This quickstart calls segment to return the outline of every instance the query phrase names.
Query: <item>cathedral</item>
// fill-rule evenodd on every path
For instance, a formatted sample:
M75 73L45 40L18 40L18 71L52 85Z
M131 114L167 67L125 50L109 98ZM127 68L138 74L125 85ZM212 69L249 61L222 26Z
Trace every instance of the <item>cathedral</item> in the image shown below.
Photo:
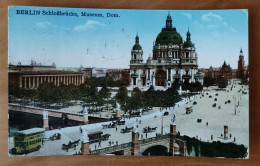
M171 86L173 82L185 83L183 82L193 83L197 81L203 84L203 76L198 70L198 59L195 47L191 40L191 35L188 29L186 36L186 41L183 41L182 36L177 32L176 28L172 26L172 19L169 13L166 20L166 25L161 31L158 35L153 46L153 55L146 60L146 62L143 62L143 52L142 47L139 42L139 36L137 35L135 39L135 43L131 50L130 71L131 82L130 85L132 88L137 87L143 89L149 88L152 85L156 89L165 89Z

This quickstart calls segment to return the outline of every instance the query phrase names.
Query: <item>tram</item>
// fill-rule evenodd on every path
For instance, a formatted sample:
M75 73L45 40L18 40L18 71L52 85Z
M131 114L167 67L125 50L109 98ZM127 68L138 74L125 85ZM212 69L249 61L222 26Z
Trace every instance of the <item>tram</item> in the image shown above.
M100 142L102 140L102 136L103 132L99 131L94 131L96 132L92 132L88 133L88 135L90 143Z
M40 128L32 128L27 130L17 131L14 135L14 148L11 149L11 153L16 154L26 154L30 152L39 150L41 148L42 144L43 134L45 130L46 129Z

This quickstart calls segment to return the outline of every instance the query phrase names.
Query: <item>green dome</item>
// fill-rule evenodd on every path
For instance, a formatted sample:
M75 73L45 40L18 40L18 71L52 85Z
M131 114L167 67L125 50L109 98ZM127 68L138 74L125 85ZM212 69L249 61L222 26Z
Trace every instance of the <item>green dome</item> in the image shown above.
M184 49L185 48L190 47L194 47L194 45L189 39L187 42L186 40L183 44Z
M138 43L137 43L133 46L132 50L142 50L142 48L140 44Z
M170 43L173 44L182 44L182 39L181 35L177 32L173 30L169 30L167 31L163 31L159 33L156 39L156 44L167 45Z

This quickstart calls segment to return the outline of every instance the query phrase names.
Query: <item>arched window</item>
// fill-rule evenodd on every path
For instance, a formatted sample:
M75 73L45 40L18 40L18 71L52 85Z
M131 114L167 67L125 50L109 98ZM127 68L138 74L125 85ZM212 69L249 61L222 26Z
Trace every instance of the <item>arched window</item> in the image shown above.
M189 58L189 52L186 52L186 58Z
M134 54L134 59L136 59L136 54Z

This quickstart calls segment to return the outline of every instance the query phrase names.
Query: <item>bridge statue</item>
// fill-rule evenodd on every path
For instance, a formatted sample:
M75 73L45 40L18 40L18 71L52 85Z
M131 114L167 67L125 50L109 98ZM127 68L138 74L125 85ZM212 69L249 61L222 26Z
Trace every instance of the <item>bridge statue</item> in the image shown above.
M43 114L43 119L48 119L48 111L44 110L43 109L42 116Z
M116 103L116 109L120 109L121 107L119 103L117 101Z
M182 95L182 88L181 85L178 91L179 95Z
M85 105L84 107L83 112L84 115L88 114L88 109Z
M89 142L88 134L86 130L84 129L83 128L82 135L81 139L82 143L86 143Z
M136 124L135 124L132 131L134 132L132 133L138 133L138 129Z
M176 127L176 118L174 113L172 120L172 125L175 125Z

